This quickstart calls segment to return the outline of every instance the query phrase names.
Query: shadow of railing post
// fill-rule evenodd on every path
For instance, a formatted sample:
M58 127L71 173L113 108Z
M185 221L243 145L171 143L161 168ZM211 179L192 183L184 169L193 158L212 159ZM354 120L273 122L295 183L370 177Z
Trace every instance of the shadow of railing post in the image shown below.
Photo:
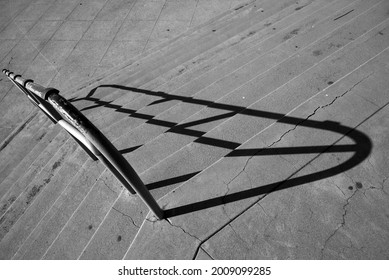
M16 86L25 94L32 103L40 109L55 123L57 123L63 127L91 157L94 160L99 159L116 177L128 190L132 194L137 193L153 213L161 220L164 213L143 183L137 173L123 156L107 138L102 134L100 130L96 127L76 108L67 100L59 94L59 90L52 88L46 88L27 79L23 79L21 75L17 75L3 68L3 72L12 82Z

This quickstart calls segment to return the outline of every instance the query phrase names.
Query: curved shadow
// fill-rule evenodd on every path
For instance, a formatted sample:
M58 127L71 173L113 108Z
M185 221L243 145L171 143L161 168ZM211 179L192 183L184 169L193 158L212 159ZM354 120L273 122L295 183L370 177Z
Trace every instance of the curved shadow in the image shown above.
M224 157L280 155L291 154L317 154L317 156L293 173L286 179L266 185L239 192L197 202L186 205L164 210L166 218L172 217L233 202L308 183L327 178L344 172L358 165L369 156L373 146L368 136L352 127L348 127L336 122L328 121L323 122L287 116L279 113L256 110L249 108L227 104L219 103L207 100L152 91L118 85L112 84L108 85L101 85L92 90L86 97L72 100L88 100L96 104L82 109L87 110L98 107L107 107L131 117L144 119L147 123L167 127L167 132L198 137L194 142L233 150ZM324 130L341 134L340 139L331 145L323 146L288 147L276 148L246 149L237 149L242 144L203 136L206 132L190 129L189 127L221 119L233 117L238 114L269 119L273 119L277 122L292 125ZM174 123L156 119L156 116L143 114L135 110L124 108L111 102L103 101L93 96L98 87L108 87L136 92L147 95L158 97L159 99L146 106L150 106L173 100L229 111L219 115L183 124ZM295 178L291 178L295 175L322 153L333 153L354 152L353 156L345 162L328 169ZM201 172L201 170L192 173L152 183L147 186L150 190L186 181ZM352 139L356 143L349 145L334 145L346 136ZM388 103L364 120L365 121L370 118L387 105ZM132 151L133 147L125 150Z
M344 126L338 123L326 121L322 122L310 120L304 120L287 116L285 121L281 120L282 123L294 123L300 121L299 125L316 129L320 129L338 133L344 135L332 145L326 146L320 146L289 148L254 149L234 150L225 157L244 156L278 155L283 154L318 153L318 155L294 172L287 178L280 181L235 193L217 197L210 199L198 202L165 210L165 217L168 218L201 210L261 195L324 179L344 172L358 165L368 157L372 149L373 145L369 137L363 133L350 127ZM291 178L295 175L319 156L323 153L331 153L334 152L355 152L351 158L344 162L328 169L295 178ZM334 145L346 136L355 141L355 144L349 145Z

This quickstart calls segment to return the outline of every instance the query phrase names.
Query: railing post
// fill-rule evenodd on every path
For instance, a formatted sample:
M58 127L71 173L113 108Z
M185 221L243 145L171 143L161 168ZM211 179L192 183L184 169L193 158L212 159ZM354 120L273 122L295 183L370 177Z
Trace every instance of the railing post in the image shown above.
M150 209L159 219L163 219L163 212L138 175L132 167L119 151L115 147L102 133L69 102L59 94L53 93L45 97L57 110L59 110L65 118L69 121L92 143L126 180L134 188L137 193ZM29 84L27 84L28 89Z
M137 193L149 208L159 219L163 218L164 213L143 183L139 176L128 162L109 140L80 112L73 105L60 95L58 90L51 88L46 88L35 83L31 80L22 79L20 75L16 75L4 69L3 71L19 89L27 95L33 103L41 108L44 113L53 119L66 129L69 133L83 148L87 147L95 156L99 158L126 188L133 194ZM62 120L61 114L69 123ZM48 100L49 104L45 104Z
M120 174L128 182L150 209L159 219L163 219L163 212L155 200L145 186L140 178L132 167L119 151L114 146L97 128L68 101L57 93L53 92L45 96L46 101L47 100L74 126L97 148L110 163ZM37 90L28 83L27 84L27 89L32 90Z
M60 114L46 101L38 96L31 93L24 87L26 83L33 80L27 80L23 79L20 75L15 75L14 73L10 72L3 68L3 73L5 73L11 82L21 90L35 106L36 106L55 124L59 123L62 127L64 122L61 122L62 118ZM69 134L94 161L97 161L98 159L91 150L92 149L87 148L85 144L71 133L70 133L68 129L65 129ZM55 90L54 88L50 90Z

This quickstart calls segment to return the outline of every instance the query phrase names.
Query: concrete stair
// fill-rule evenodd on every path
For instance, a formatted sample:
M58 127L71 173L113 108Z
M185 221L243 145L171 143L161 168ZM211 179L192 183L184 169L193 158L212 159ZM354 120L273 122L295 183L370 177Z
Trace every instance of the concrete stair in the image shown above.
M331 103L342 104L358 85L368 88L387 70L379 61L389 61L388 1L328 0L262 0L241 5L118 67L106 74L62 94L73 102L115 145L136 170L168 216L166 220L156 222L138 196L130 195L101 163L93 161L66 133L39 114L28 120L19 133L0 151L0 259L88 259L195 258L210 238L256 203L262 194L246 196L238 203L225 204L231 192L246 191L248 185L264 185L267 180L280 181L288 178L312 159L308 157L290 160L277 155L267 165L265 159L253 156L267 147L303 145L306 138L297 137L285 144L286 134L298 133L300 124L314 116L319 117L319 111L333 110L332 119L348 124L345 120L338 118ZM387 100L376 101L373 93L358 92L360 98L374 104L384 104ZM375 105L359 114L348 126L355 128L358 120L374 111ZM281 169L278 177L267 176L276 165ZM342 131L341 136L328 137L329 143L335 143L348 132ZM250 170L265 176L241 176ZM202 201L209 201L209 206L189 207ZM319 133L311 136L319 142L323 136ZM295 116L293 120L283 122L286 115Z

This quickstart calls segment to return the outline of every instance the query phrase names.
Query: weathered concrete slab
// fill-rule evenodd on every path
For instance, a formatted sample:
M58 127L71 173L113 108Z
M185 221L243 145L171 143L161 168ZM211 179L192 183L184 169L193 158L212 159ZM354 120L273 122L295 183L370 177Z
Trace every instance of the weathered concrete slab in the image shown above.
M72 157L68 157L56 174L43 181L47 185L43 187L38 187L37 193L41 192L41 194L34 199L33 203L30 202L31 206L28 207L26 212L22 216L18 217L15 214L13 218L9 218L14 224L6 236L2 239L1 248L2 259L6 258L9 259L15 252L15 247L19 248L38 223L50 209L59 196L66 190L67 185L73 181L74 177L79 171L87 159L88 155L85 153L80 153L75 150L75 155ZM19 197L11 207L15 206L15 208L19 206L18 201L22 199Z
M16 165L23 159L24 155L30 148L29 142L33 139L32 142L37 139L41 138L46 132L40 129L44 122L47 121L44 117L37 118L31 117L23 126L18 129L23 131L23 133L19 133L10 139L8 143L3 143L0 149L1 150L0 159L0 182L4 180ZM24 148L26 151L20 150Z
M96 179L105 168L99 163L94 163L89 160L87 164L83 167L75 178L73 182L69 184L67 189L63 192L51 209L48 211L28 237L20 248L15 247L14 252L15 254L14 259L39 259L43 257L46 251L72 216L89 192L92 191L92 184L89 183Z
M190 157L186 157L186 158L190 158L193 159L193 155L197 154L195 153L193 153ZM166 173L165 171L165 174L172 174L168 172ZM199 155L199 159L201 158L205 158L200 156ZM181 158L185 158L185 156L181 156L183 157L179 157ZM171 141L170 141L170 143L175 143ZM162 175L164 172L161 172ZM140 160L136 161L137 162ZM155 169L154 172L156 171ZM168 140L167 142L169 142ZM206 164L205 165L206 167Z
M82 220L84 220L88 217L82 216L84 217L80 216L80 218L79 222ZM63 242L55 241L59 244L60 244ZM84 205L92 205L90 203L88 204L88 203ZM64 236L66 236L69 234L64 234ZM109 200L107 200L107 203L109 203ZM59 249L55 249L56 251ZM96 215L95 218L97 218ZM61 246L63 245L58 245ZM82 213L81 211L80 213ZM63 239L62 237L61 239Z
M44 170L43 160L54 159L51 149L59 148L64 151L72 142L62 134L45 135L42 140L53 142L47 150L39 144L4 182L15 180L17 172L32 164L34 156L43 152L25 175L4 196L3 202L14 194L21 194L2 218L3 226L13 225L0 243L3 258L28 259L57 259L186 258L201 259L224 258L357 258L387 258L381 249L387 245L386 198L386 153L379 151L387 146L385 133L387 109L386 85L388 52L386 2L342 1L306 1L297 3L286 1L282 11L275 8L274 1L265 1L264 11L243 5L236 8L236 15L226 12L212 23L191 31L193 41L185 39L190 32L170 40L170 24L179 23L181 14L190 14L193 24L201 1L156 1L109 0L90 3L90 9L76 1L70 10L57 16L66 23L70 19L83 20L83 14L91 23L64 44L52 40L63 25L51 25L43 21L44 15L31 17L31 33L37 40L31 45L47 52L50 62L55 61L57 44L65 49L57 60L60 65L51 69L39 54L33 60L37 67L24 68L24 58L11 65L29 74L47 76L45 83L71 85L112 66L115 54L131 48L138 38L143 44L166 40L157 52L153 48L138 56L139 64L128 67L122 77L105 81L127 81L133 89L98 88L95 92L107 108L83 111L105 130L134 166L167 213L167 219L157 222L137 196L130 196L102 166L86 159L86 154L77 149L54 177ZM132 21L148 21L154 24L143 34L135 34L134 41L119 41L117 36ZM22 185L30 181L50 184L26 209ZM0 123L5 128L20 113L3 105L8 111ZM190 42L205 45L189 55ZM359 130L372 137L374 145L372 152L369 140ZM256 22L249 16L267 14ZM213 11L218 11L218 1L212 1ZM80 100L80 107L93 104ZM57 1L47 11L58 9ZM45 173L46 177L35 177L36 172ZM176 17L172 7L181 11ZM239 1L222 1L230 5ZM227 28L227 21L235 30ZM9 102L14 96L5 96ZM47 69L38 73L40 67Z
M78 3L75 8L72 12L67 18L72 21L77 20L93 20L103 7L106 4L107 0L97 0L93 1L87 1Z
M168 223L158 222L150 222L146 219L144 224L128 253L127 258L184 258L189 256L181 254L181 250L177 248L177 253L173 243L167 243L159 233L166 232L169 227L174 231L177 227L182 229L182 238L189 236L202 240L206 240L219 230L215 227L212 233L207 230L205 224L213 224L217 219L217 224L224 228L228 221L237 217L242 213L246 211L245 206L250 207L277 184L269 183L283 180L279 178L288 178L287 171L302 165L291 164L288 157L275 156L266 158L260 156L260 149L256 157L251 156L247 158L235 158L227 157L204 171L176 190L161 200L160 204L169 209L175 209L167 212L171 214L170 222L173 226ZM314 134L310 133L310 138L304 137L304 134L300 134L300 128L290 125L289 129L285 127L277 134L285 141L285 135L304 142L309 139L316 143L315 139L319 140L327 139L333 142L336 138L324 138L320 133ZM355 103L348 105L349 110L359 103L365 110L363 115L354 116L352 125L357 125L357 119L361 121L377 110L377 106L360 98ZM164 246L159 256L146 255L148 244L152 246ZM189 242L185 245L195 254L198 242ZM321 105L318 109L336 108L331 101ZM342 124L348 124L347 120L343 123L342 114L333 114L331 120L342 120ZM303 120L317 112L317 107L311 107L311 114L299 117ZM285 142L275 141L270 147L285 146ZM258 188L250 190L251 186L256 186L257 180L263 188L263 192ZM350 84L350 92L356 88L355 84ZM383 53L380 57L376 57L375 62L384 58ZM337 108L341 112L346 112L345 108ZM366 78L360 84L370 82ZM205 197L201 195L200 189L204 191ZM200 199L192 200L197 194ZM256 141L254 137L251 141L253 145ZM338 98L334 98L339 103L343 104ZM337 91L339 96L345 92ZM141 240L148 240L148 242L141 242ZM352 112L359 112L362 110L356 110ZM150 238L144 236L148 233ZM248 144L248 149L252 145Z
M77 41L81 39L86 31L89 27L91 23L91 21L85 20L75 20L73 21L65 21L61 26L56 32L54 35L53 39L56 40L75 40Z
M247 259L273 259L277 258L306 259L387 259L386 251L388 226L386 216L388 202L385 188L386 176L380 171L385 165L385 155L388 143L384 134L373 132L387 129L387 106L382 105L377 107L373 118L365 119L356 129L367 134L373 142L374 147L369 158L354 168L343 173L332 177L271 193L218 233L203 245L206 251L215 258ZM320 155L302 172L297 173L295 177L325 170L350 159L353 153L332 153ZM350 145L354 143L346 138L337 143L337 145ZM372 162L380 164L374 166ZM380 166L377 173L376 166ZM339 111L334 111L338 116ZM349 100L353 99L352 95Z

